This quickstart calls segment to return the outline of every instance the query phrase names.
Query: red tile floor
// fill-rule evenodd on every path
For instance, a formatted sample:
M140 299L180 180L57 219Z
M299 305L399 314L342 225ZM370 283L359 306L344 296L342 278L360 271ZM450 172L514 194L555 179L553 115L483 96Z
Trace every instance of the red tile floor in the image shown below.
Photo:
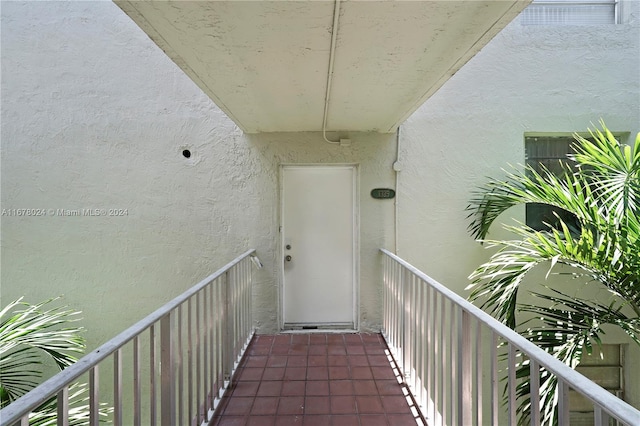
M220 403L217 413L211 424L218 426L224 425L279 426L291 425L316 426L389 426L420 425L424 422L410 406L412 402L397 379L387 354L385 342L380 334L336 334L312 333L300 334L261 335L255 336L237 370L231 385Z

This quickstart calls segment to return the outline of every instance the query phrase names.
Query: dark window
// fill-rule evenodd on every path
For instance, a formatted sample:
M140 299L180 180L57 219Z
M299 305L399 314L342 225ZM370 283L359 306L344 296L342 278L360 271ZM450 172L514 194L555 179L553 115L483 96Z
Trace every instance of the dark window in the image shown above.
M525 136L525 142L526 164L532 167L539 173L544 175L545 168L557 176L561 176L563 172L562 162L574 168L576 163L569 159L568 155L574 152L572 145L575 140L573 136ZM555 208L544 204L527 204L526 209L526 225L538 231L549 229L549 224L554 227L560 226L556 214L571 228L579 229L576 217L571 213L559 208Z

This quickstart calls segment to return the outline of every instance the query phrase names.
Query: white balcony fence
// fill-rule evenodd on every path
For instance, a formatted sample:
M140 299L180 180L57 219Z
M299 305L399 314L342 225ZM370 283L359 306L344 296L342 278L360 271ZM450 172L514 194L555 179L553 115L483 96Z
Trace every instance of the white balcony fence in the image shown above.
M44 402L57 396L57 425L69 425L69 411L75 408L69 404L69 389L74 383L85 380L89 382L88 402L89 410L89 424L97 426L101 420L116 425L199 425L208 423L242 355L253 335L251 299L252 289L252 260L259 266L254 250L249 250L162 307L0 411L0 425L7 426L16 424L28 426L30 413ZM99 414L103 405L111 406L109 417Z
M433 279L383 248L384 321L383 334L413 396L430 426L454 425L477 426L505 424L505 419L499 419L500 394L503 386L499 378L499 370L506 370L508 395L507 421L509 425L517 425L516 370L518 360L527 357L530 361L531 425L540 425L540 371L545 370L558 378L558 418L560 426L569 425L569 389L576 391L592 403L594 408L594 425L599 426L609 425L612 419L629 426L640 426L640 412L580 374ZM499 355L502 349L506 350L506 365Z

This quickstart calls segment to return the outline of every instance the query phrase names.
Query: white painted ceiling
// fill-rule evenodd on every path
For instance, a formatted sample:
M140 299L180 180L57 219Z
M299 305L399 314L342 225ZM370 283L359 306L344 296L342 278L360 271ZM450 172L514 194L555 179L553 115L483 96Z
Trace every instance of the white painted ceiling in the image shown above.
M134 1L115 0L119 7L132 18L167 55L246 133L268 132L321 131L325 121L327 131L359 131L392 132L527 5L530 0L344 1L324 0L312 1ZM325 107L333 31L335 35L333 70L325 120ZM337 5L339 23L334 28L334 11Z

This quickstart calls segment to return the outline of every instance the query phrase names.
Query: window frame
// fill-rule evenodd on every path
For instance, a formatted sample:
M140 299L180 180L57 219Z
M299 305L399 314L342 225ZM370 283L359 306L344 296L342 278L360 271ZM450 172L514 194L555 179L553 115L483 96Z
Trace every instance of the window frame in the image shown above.
M621 0L533 0L522 12L519 19L522 26L542 26L546 25L567 26L617 25L621 23ZM598 6L608 6L613 8L613 21L609 22L593 23L575 18L575 13L588 7L596 7ZM551 19L553 8L561 12L562 17L566 20L572 22L564 22L556 21ZM592 16L602 16L597 15L593 12L586 14ZM545 7L549 11L544 12ZM572 16L575 20L571 20Z

